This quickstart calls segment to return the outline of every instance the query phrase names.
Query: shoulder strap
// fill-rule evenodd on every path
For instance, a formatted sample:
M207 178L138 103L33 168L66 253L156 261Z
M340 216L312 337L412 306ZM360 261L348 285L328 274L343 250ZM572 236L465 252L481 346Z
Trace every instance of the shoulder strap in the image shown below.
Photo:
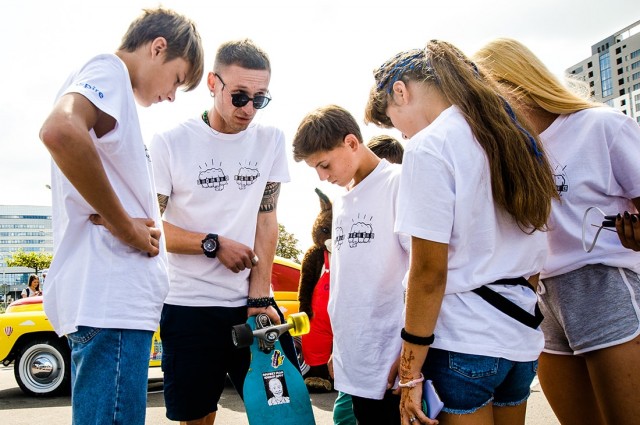
M478 295L494 307L503 313L524 324L536 330L544 318L537 303L535 306L535 315L531 314L505 297L489 288L487 284L471 291ZM529 287L532 291L534 289L527 280L522 277L514 279L504 279L494 282L488 285L493 285L497 284L504 285L519 285Z

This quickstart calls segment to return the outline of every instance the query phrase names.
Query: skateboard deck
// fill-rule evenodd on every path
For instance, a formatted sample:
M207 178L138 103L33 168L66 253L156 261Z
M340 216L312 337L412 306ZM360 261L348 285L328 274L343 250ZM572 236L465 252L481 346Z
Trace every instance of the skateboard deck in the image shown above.
M266 315L261 315L249 317L246 324L235 326L233 330L234 344L239 347L250 345L251 361L244 383L243 398L250 425L316 425L309 394L299 371L286 357L278 339L281 334L289 330L293 336L308 332L309 320L305 313L298 313L289 316L287 323L273 326Z

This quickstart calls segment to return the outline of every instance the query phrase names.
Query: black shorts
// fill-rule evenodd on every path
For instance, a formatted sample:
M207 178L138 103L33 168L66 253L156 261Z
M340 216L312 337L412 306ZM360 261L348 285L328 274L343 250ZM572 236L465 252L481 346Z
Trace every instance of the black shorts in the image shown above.
M234 325L245 323L247 319L247 307L189 307L164 304L161 316L160 331L163 346L162 369L164 373L164 396L168 419L175 421L184 421L197 420L217 410L217 404L224 389L227 373L242 398L243 385L250 361L250 348L238 349L232 344L231 329ZM279 338L285 354L294 365L298 366L293 340L287 332Z

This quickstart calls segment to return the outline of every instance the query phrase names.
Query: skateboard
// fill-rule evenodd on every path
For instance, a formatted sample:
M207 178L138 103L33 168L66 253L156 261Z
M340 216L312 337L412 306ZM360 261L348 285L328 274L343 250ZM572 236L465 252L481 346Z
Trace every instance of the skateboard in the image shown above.
M235 347L250 347L251 361L244 383L243 398L250 425L316 425L309 394L301 374L285 355L278 338L288 330L293 337L309 332L310 325L307 313L296 313L289 315L285 324L273 325L266 314L249 317L245 324L237 325L232 328L232 339Z

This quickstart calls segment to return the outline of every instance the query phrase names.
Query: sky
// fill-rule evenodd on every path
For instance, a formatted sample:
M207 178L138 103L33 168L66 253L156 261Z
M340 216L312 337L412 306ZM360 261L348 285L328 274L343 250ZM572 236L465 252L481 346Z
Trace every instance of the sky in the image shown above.
M113 0L108 2L92 0L2 0L0 4L2 52L0 103L0 205L50 205L50 156L38 138L39 129L50 110L57 91L72 70L96 54L115 52L129 24L146 8L162 5L184 14L194 20L202 37L205 50L205 71L211 70L216 49L224 41L249 37L269 54L272 67L270 90L273 100L254 120L280 127L285 133L292 181L283 185L278 206L279 222L299 240L298 248L304 251L311 246L311 227L320 207L314 188L319 188L332 197L344 190L318 180L316 173L304 163L294 163L291 153L291 141L302 118L317 107L335 103L348 109L360 123L365 141L374 135L387 134L400 138L400 133L363 124L363 114L375 68L400 51L423 47L430 38L449 41L469 55L495 37L510 37L521 41L537 54L553 73L562 77L566 69L591 55L590 46L640 19L637 0L617 0L614 7L601 0L476 1L462 0L451 2L420 0L402 1L295 0L223 2L196 0L167 0L161 3L148 0ZM190 93L179 92L176 101L139 109L143 135L148 142L155 132L162 131L211 107L212 103L204 78L199 87Z

